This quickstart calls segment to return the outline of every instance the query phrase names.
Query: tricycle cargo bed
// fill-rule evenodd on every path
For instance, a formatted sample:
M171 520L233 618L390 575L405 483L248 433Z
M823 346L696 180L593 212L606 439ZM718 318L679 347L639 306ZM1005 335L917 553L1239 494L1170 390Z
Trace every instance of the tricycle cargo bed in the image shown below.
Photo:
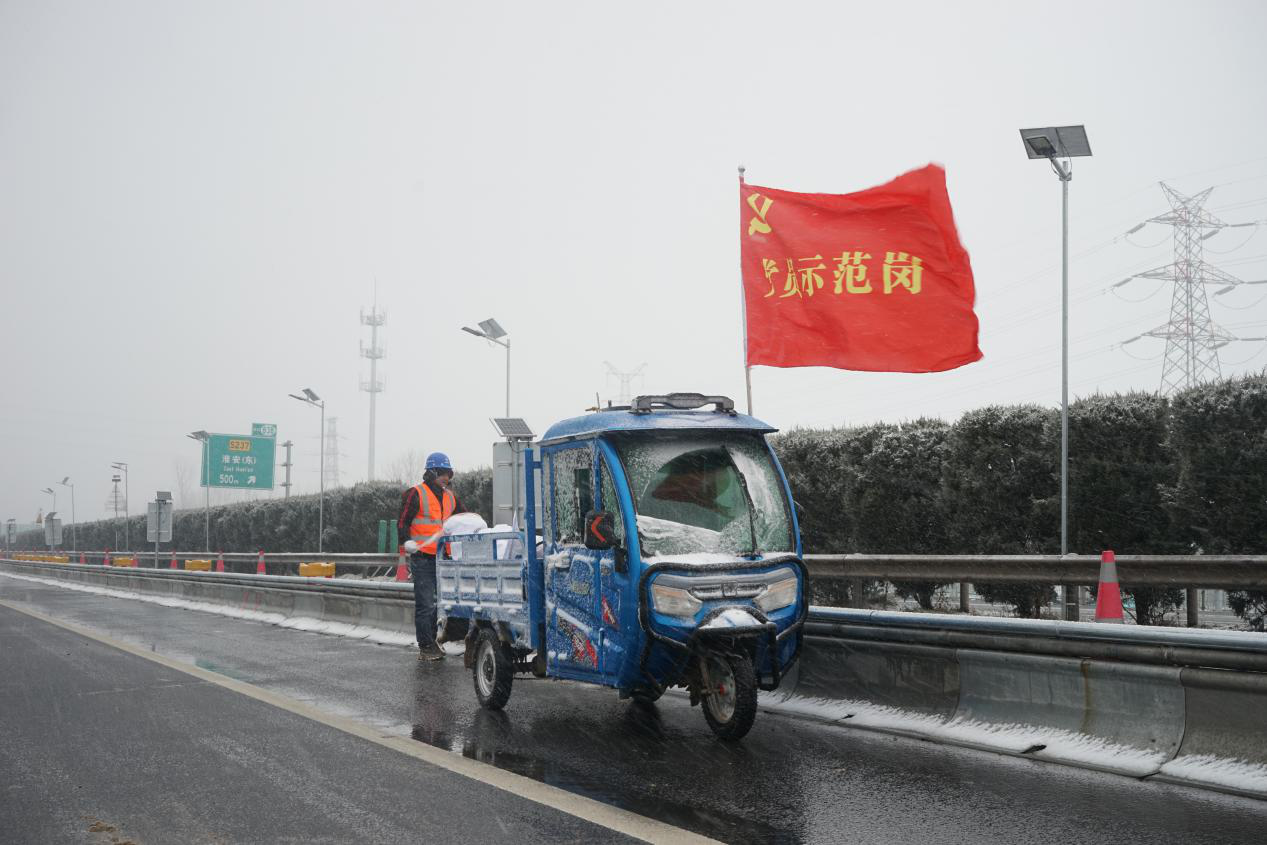
M439 610L445 616L506 623L516 641L528 641L529 614L525 590L525 556L522 532L511 531L447 536L442 539L436 561Z

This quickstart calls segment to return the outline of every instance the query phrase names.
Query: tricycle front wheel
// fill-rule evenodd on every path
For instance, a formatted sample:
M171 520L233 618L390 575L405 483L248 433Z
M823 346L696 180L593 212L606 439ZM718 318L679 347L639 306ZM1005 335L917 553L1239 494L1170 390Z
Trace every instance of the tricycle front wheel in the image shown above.
M474 686L480 705L490 710L498 710L504 707L511 694L513 678L513 665L505 647L492 629L486 628L478 634L475 646L475 658L473 666Z
M721 655L711 654L702 657L702 677L707 685L702 703L705 718L713 732L722 740L739 740L748 733L754 722L757 709L757 685L751 660L746 655L730 654Z

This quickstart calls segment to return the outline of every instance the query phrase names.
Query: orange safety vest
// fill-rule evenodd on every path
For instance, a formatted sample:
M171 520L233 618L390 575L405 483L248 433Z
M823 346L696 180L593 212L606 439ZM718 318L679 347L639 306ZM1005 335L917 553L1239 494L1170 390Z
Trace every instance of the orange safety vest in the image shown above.
M441 532L444 522L452 515L456 508L456 497L450 490L444 490L442 504L426 484L419 484L414 487L419 496L419 508L410 525L409 534L410 538L418 543L420 552L434 555L438 552L436 539Z

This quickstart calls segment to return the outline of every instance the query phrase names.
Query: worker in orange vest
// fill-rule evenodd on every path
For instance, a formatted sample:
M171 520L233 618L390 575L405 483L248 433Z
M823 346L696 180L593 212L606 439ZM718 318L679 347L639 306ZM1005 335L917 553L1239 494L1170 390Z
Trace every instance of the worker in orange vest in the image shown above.
M402 499L402 508L398 524L398 541L410 555L410 569L414 585L416 637L419 649L419 660L440 660L445 655L437 640L436 567L437 541L445 521L452 515L467 511L450 487L454 474L449 458L444 453L436 452L427 456L423 482L405 490Z

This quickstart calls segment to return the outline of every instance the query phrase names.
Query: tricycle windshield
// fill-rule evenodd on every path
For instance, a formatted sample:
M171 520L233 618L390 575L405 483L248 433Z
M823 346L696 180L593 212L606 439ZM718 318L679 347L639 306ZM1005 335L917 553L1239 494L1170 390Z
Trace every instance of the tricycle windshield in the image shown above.
M795 551L789 509L782 481L762 436L743 432L665 432L622 433L612 437L630 484L642 557L708 552L743 555Z

